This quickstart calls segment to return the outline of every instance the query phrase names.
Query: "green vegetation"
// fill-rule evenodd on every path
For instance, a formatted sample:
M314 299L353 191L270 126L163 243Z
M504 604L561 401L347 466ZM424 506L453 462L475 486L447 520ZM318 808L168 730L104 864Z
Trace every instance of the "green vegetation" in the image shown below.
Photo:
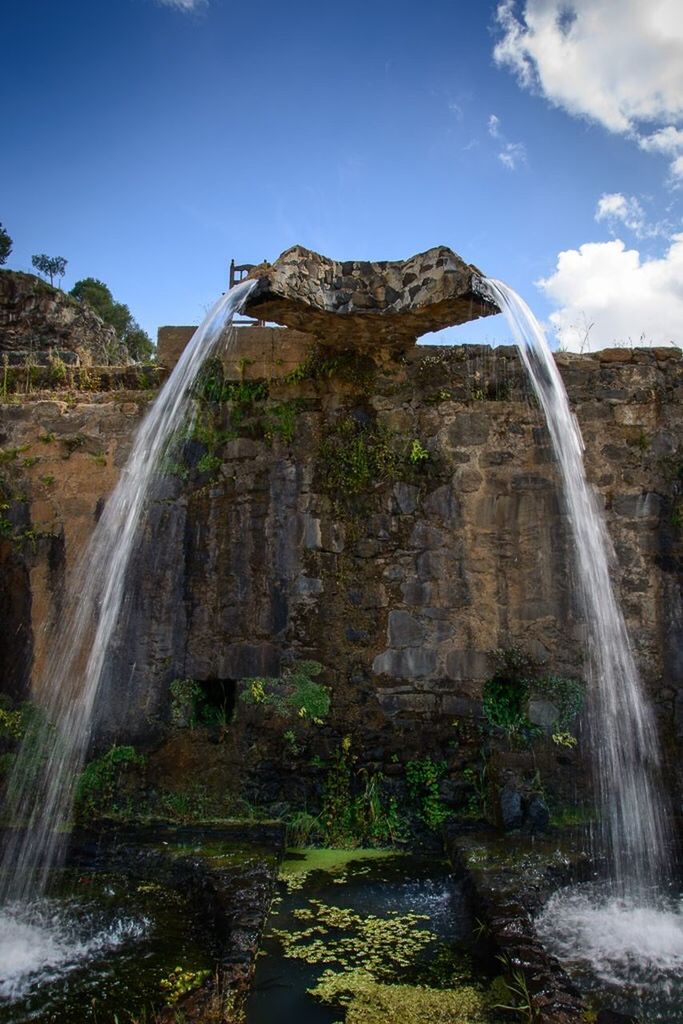
M123 795L123 785L127 769L133 766L141 766L145 764L145 758L137 753L132 746L118 746L114 745L104 754L87 764L80 776L76 789L75 814L81 820L86 820L116 815L128 808Z
M115 301L109 288L100 280L89 277L77 281L69 294L80 303L87 305L95 311L103 321L113 327L120 342L124 344L131 358L137 362L149 360L154 355L154 347L150 338L133 317L128 306L120 302Z
M13 241L9 234L1 222L0 224L0 265L4 265L12 252Z
M176 966L168 976L160 981L160 986L165 995L167 1004L173 1005L183 996L200 987L210 974L210 970L191 970Z
M419 439L413 439L410 445L409 456L409 460L412 464L417 465L427 461L431 458L430 452L423 447Z
M360 967L353 970L340 972L327 971L315 987L310 990L311 994L325 1004L345 1007L345 1024L385 1024L389 1021L400 1021L404 1024L423 1024L428 1021L432 1024L483 1024L491 1019L488 1012L490 1005L479 988L464 985L444 989L376 981L371 972Z
M329 688L315 681L324 670L322 665L315 661L300 661L286 668L280 678L256 677L243 680L244 688L240 696L243 703L261 707L268 712L286 720L297 720L311 721L316 724L322 724L329 713L331 701Z
M373 420L362 421L349 416L338 421L329 429L320 446L319 455L323 490L331 496L336 506L347 507L354 504L357 497L372 490L376 486L395 477L400 463L396 441L392 434Z
M323 785L323 806L318 819L322 841L326 846L350 848L368 846L386 846L405 841L407 837L407 822L400 812L398 801L395 796L389 796L384 775L380 772L370 773L366 769L354 770L355 757L352 752L351 736L345 736L342 741L328 768Z
M42 275L47 278L49 277L50 285L54 286L54 278L57 277L61 280L65 274L68 261L63 257L50 257L45 254L32 255L32 266Z
M492 656L496 670L493 676L485 683L483 691L483 714L489 725L505 734L511 742L528 747L543 735L542 730L528 719L528 708L530 699L541 698L550 702L557 708L558 714L553 740L557 745L572 747L577 742L569 730L570 726L582 709L585 699L585 684L579 680L555 675L540 675L539 664L517 644L493 651Z
M406 780L409 796L413 803L418 819L431 830L437 830L446 819L449 812L442 802L439 792L439 782L444 775L447 767L445 762L436 762L428 757L421 760L410 761L406 766Z
M355 350L336 351L319 347L309 354L305 361L288 374L285 379L286 383L293 384L308 380L316 382L334 378L354 386L365 393L370 392L376 373L375 363L370 357Z

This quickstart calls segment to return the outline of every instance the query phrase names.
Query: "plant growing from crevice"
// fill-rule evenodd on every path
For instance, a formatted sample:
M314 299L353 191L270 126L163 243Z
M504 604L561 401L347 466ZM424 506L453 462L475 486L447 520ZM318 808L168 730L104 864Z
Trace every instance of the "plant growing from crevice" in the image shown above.
M447 764L443 761L435 762L432 758L428 757L423 759L408 762L406 766L406 782L408 793L417 817L430 830L437 830L449 816L449 812L440 797L440 781L446 773Z
M315 680L325 671L320 663L310 660L303 660L286 667L280 678L266 677L253 677L242 680L243 688L239 698L246 704L260 707L285 720L297 720L322 724L329 713L331 700L329 688Z
M329 428L321 443L318 454L322 489L331 497L337 509L348 510L355 504L358 497L371 491L382 483L395 478L400 462L400 456L395 439L391 432L371 419L367 421L346 416Z
M85 820L116 815L129 809L123 803L122 789L125 776L129 769L145 766L146 761L145 757L137 753L132 746L122 746L114 745L106 753L88 763L80 775L76 788L75 813L78 819Z

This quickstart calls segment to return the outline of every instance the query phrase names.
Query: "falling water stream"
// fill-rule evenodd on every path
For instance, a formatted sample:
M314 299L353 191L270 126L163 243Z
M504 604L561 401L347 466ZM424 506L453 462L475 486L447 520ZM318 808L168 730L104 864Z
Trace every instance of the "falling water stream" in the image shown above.
M588 636L588 671L591 681L595 783L599 806L600 851L609 863L609 885L599 894L558 896L546 931L549 942L561 935L558 953L569 959L596 955L597 937L611 936L610 971L620 957L633 960L633 930L647 919L650 961L666 970L672 964L683 965L683 916L665 896L671 870L665 808L661 795L656 728L642 690L621 612L610 579L611 546L604 519L584 475L582 439L556 365L540 327L521 297L499 281L485 280L482 284L507 317L546 419L558 463L575 547L579 590ZM37 966L47 944L59 942L44 924L44 894L50 873L60 862L78 774L87 749L98 690L121 618L128 568L141 521L172 433L192 416L191 383L256 283L249 280L234 287L217 302L191 340L139 430L128 461L71 580L67 602L51 640L41 693L45 709L45 723L37 725L19 753L10 785L12 817L25 825L10 836L0 870L0 964L10 960L20 934L23 950L19 972L30 973L33 947Z
M76 782L90 739L92 719L101 680L122 613L128 569L139 528L172 434L192 417L194 407L191 386L206 358L212 353L257 282L250 280L237 285L217 301L193 336L138 431L128 461L70 581L66 603L50 635L48 660L39 691L44 713L23 742L9 782L10 818L24 825L11 833L0 867L0 965L10 963L20 931L24 945L40 956L52 940L44 931L45 908L42 900L51 871L61 862ZM24 973L31 970L30 956L18 965Z
M658 736L653 714L642 688L623 617L609 574L613 551L603 514L589 486L583 464L583 440L554 359L540 325L520 296L501 282L489 279L483 283L506 317L547 422L561 478L563 494L574 542L579 596L585 620L588 645L586 664L590 685L591 752L598 809L596 856L607 860L607 877L599 887L565 889L552 899L537 925L544 939L562 959L587 964L604 980L621 988L647 989L648 985L665 989L683 966L683 911L670 894L672 840L667 825L667 806L660 773ZM665 1009L666 1016L651 1019L682 1020Z

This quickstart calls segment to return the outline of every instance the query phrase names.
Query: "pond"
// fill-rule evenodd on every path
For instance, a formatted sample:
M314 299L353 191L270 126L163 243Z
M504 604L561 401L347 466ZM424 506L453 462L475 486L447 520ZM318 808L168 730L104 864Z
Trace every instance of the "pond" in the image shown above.
M192 905L178 891L149 880L135 880L115 874L64 874L58 888L49 897L17 909L5 908L0 912L0 1023L13 1024L39 1020L40 1024L100 1024L117 1021L122 1024L145 1019L148 1009L173 1001L179 989L202 980L213 966L212 943Z
M491 999L487 987L491 978L473 958L471 940L474 925L464 885L452 879L449 866L442 861L374 851L325 851L289 852L282 867L279 891L268 922L246 1011L247 1024L271 1024L275 1021L295 1021L299 1024L328 1024L344 1020L381 1021L398 1012L405 1023L428 1019L434 1024L442 1020L480 1021L497 1019L490 1014Z

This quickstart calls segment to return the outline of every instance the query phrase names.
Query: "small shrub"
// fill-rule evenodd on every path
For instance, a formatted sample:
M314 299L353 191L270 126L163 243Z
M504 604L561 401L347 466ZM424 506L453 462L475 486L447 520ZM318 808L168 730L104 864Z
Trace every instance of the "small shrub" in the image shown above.
M439 791L439 783L446 770L446 762L434 762L430 757L409 762L406 766L406 781L409 795L413 803L418 819L431 830L437 830L446 819L449 812L442 802Z
M76 790L76 813L81 820L101 817L118 813L121 809L118 802L121 784L126 767L145 765L145 758L137 753L132 746L114 746L100 757L90 762L81 773Z

